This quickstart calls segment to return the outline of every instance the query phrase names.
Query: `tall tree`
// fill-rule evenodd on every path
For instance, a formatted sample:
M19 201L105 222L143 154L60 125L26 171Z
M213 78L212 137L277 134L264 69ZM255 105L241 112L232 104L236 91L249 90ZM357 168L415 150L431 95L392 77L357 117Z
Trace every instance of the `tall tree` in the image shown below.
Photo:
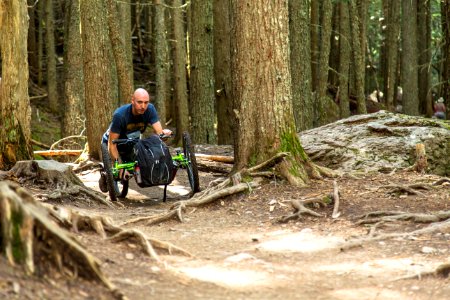
M366 105L365 100L365 58L361 40L365 40L364 37L361 37L360 20L360 15L357 9L356 5L355 0L349 0L349 16L352 21L351 24L351 35L353 60L354 64L354 69L353 67L355 81L354 83L357 101L357 114L363 114L367 113Z
M309 10L309 0L291 0L289 3L289 15L290 53L290 59L291 61L290 68L292 80L292 91L294 115L296 122L296 126L298 131L309 129L313 127L314 115L314 106L312 98L312 84L311 61L310 43Z
M117 67L117 75L119 86L120 95L119 98L121 103L127 103L130 101L134 86L132 80L132 67L131 62L128 58L124 41L119 26L120 19L118 13L114 0L106 0L108 30L114 56L115 64Z
M400 14L401 10L400 5L400 1L391 1L387 0L387 16L386 43L385 47L386 55L386 67L384 81L385 101L387 110L394 111L394 99L397 94L396 82L398 82L397 75L398 53L400 26Z
M312 91L317 91L318 73L319 59L319 55L320 49L319 51L320 21L320 5L322 1L310 1L310 17L311 23L310 30L311 62L312 86Z
M425 114L430 118L433 114L433 107L431 89L431 0L418 0L418 7L417 30L418 61L418 76L419 80L418 84L419 100L419 110L421 114Z
M57 86L58 80L56 66L56 59L57 61L55 46L55 36L54 19L53 4L53 0L45 0L45 11L46 19L45 17L46 33L46 45L47 63L46 67L47 73L47 85L48 101L50 109L54 112L59 112L60 106L58 99L58 90Z
M217 111L217 132L218 144L233 144L234 131L234 127L232 115L231 86L230 45L230 1L214 0L213 5L214 31L214 68L215 84Z
M28 66L27 43L28 24L27 5L27 0L16 1L0 0L0 40L2 76L0 80L0 170L9 169L19 160L31 159L32 155L30 144L31 137L30 124L31 112L28 95Z
M165 124L166 120L166 102L170 98L168 97L167 80L169 65L166 33L165 16L165 8L161 1L162 0L154 0L154 37L153 41L158 41L153 43L155 51L156 84L156 97L155 104L162 124Z
M237 122L237 136L235 140L235 171L249 166L257 164L282 151L289 151L292 155L280 164L280 172L293 184L302 185L309 179L304 165L310 162L302 147L296 132L292 101L291 79L289 63L289 34L288 5L287 1L280 0L268 1L232 0L232 70L233 96Z
M325 109L327 100L328 83L329 63L331 29L332 19L333 5L331 0L323 0L322 2L320 22L320 48L318 64L317 87L315 104L316 110L315 119L318 122L314 125L322 125L326 123L326 113Z
M215 144L217 140L214 126L216 119L215 107L214 74L213 31L213 13L212 0L192 0L190 6L189 29L190 35L189 40L190 78L189 82L190 100L190 108L192 139L194 143Z
M176 139L178 144L181 144L182 134L185 131L189 131L189 109L188 104L187 81L187 73L186 68L187 58L185 26L185 14L183 8L182 9L183 0L172 0L172 6L176 8L173 11L173 25L174 39L175 41L173 49L174 90L174 94L176 109L176 125L177 129L176 134L177 134Z
M122 42L125 48L126 57L127 63L131 66L133 65L132 34L131 18L132 20L131 13L131 0L124 0L122 1L118 1L116 2L118 9L119 13L121 34ZM129 77L132 83L134 82L134 77L133 70L131 69L128 71L130 72ZM127 99L121 99L121 101L125 101ZM128 99L127 102L128 104Z
M350 68L351 46L350 26L349 13L349 7L348 2L342 1L339 4L339 51L340 55L339 64L339 95L340 117L345 118L350 116L349 97L349 72Z
M418 82L418 70L417 41L417 0L410 0L408 1L402 1L402 19L401 23L402 35L402 49L401 72L401 85L403 89L402 103L404 113L411 115L419 115Z
M443 75L442 73L443 79L443 85L441 94L446 102L447 107L450 108L450 0L441 0L441 7L442 31L444 42L442 47L443 67ZM447 117L450 118L450 109L447 109Z
M62 135L65 136L77 135L81 133L85 127L84 91L83 70L83 63L82 48L80 28L80 4L79 0L66 1L66 22L64 62L64 66L65 80L64 87L65 107L63 119Z
M93 1L87 0L80 0L81 22L82 41L83 51L83 59L85 94L86 125L89 148L89 155L94 158L99 158L101 153L100 140L102 135L110 123L113 110L117 105L117 101L114 91L115 85L111 77L114 73L111 64L111 48L106 17L104 13L105 9L105 5L104 0Z

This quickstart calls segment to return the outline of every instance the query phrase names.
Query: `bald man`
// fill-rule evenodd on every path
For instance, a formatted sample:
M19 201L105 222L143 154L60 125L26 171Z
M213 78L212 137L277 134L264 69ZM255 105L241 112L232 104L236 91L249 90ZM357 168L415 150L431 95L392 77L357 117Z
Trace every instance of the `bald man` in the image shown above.
M125 160L128 155L131 155L132 149L122 148L118 149L117 145L112 143L113 140L121 138L120 139L139 137L150 124L153 128L154 132L158 135L162 133L169 136L172 132L168 129L163 129L158 117L157 112L153 104L150 103L150 97L147 91L142 88L137 88L133 94L131 99L131 103L120 107L114 112L112 121L108 129L102 137L102 143L108 143L108 150L113 161L117 160L121 163L121 156L125 156Z

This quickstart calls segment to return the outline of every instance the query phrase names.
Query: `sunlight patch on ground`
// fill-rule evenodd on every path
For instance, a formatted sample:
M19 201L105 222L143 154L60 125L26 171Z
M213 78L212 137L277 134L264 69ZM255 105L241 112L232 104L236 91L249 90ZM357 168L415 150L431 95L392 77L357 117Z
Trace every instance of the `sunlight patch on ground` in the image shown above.
M355 262L348 262L329 265L325 265L319 266L314 270L317 272L335 272L339 274L355 273L356 272L366 275L380 275L385 274L389 276L395 276L391 274L395 272L398 276L402 272L410 274L414 274L422 271L424 267L423 264L419 263L407 258L400 258L398 259L391 259L373 260L361 263Z
M332 299L354 300L373 299L381 299L386 300L393 299L397 300L402 299L411 299L411 296L409 296L400 292L386 289L387 288L380 288L368 287L366 288L342 289L329 292L329 298Z
M85 173L78 175L85 185L85 186L97 191L100 191L98 186L99 174L98 172L89 172ZM167 188L168 193L176 194L182 196L189 195L190 189L184 186L180 185L176 178ZM149 198L145 195L134 189L133 190L130 185L129 191L127 197L134 200L144 200ZM165 186L161 185L162 186L152 187L150 188L159 188L163 190ZM132 181L135 179L131 179Z
M243 270L234 269L208 265L207 266L197 267L183 267L178 270L192 278L203 281L214 283L223 286L234 288L244 288L265 285L269 285L271 282L269 275L264 272L259 271Z
M312 252L335 248L345 240L339 237L333 236L322 236L314 234L311 230L302 230L301 232L295 233L284 234L280 235L274 239L264 242L260 243L257 247L258 249L275 252Z

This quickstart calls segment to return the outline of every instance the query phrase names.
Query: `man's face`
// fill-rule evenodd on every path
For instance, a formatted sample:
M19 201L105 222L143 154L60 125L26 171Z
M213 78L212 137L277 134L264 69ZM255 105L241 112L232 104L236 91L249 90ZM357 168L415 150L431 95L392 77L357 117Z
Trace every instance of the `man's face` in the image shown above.
M149 104L149 99L148 97L139 95L140 96L133 96L132 101L132 106L133 114L139 115L144 114L144 113L147 109Z

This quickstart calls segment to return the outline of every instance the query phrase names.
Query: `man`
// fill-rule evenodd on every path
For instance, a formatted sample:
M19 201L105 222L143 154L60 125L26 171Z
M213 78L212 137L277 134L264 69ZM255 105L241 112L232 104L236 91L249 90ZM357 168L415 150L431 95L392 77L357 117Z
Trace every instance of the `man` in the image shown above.
M433 117L440 119L446 119L446 107L444 103L444 100L441 96L434 105L434 115Z
M110 156L113 161L118 160L120 163L123 157L124 158L131 154L132 150L125 145L122 147L112 143L113 140L137 137L146 130L147 126L151 125L155 133L169 135L172 133L170 129L163 129L158 117L156 110L153 104L150 103L150 97L147 91L142 88L137 88L133 94L130 104L124 105L120 107L114 112L112 121L108 129L102 137L102 143L107 143Z

